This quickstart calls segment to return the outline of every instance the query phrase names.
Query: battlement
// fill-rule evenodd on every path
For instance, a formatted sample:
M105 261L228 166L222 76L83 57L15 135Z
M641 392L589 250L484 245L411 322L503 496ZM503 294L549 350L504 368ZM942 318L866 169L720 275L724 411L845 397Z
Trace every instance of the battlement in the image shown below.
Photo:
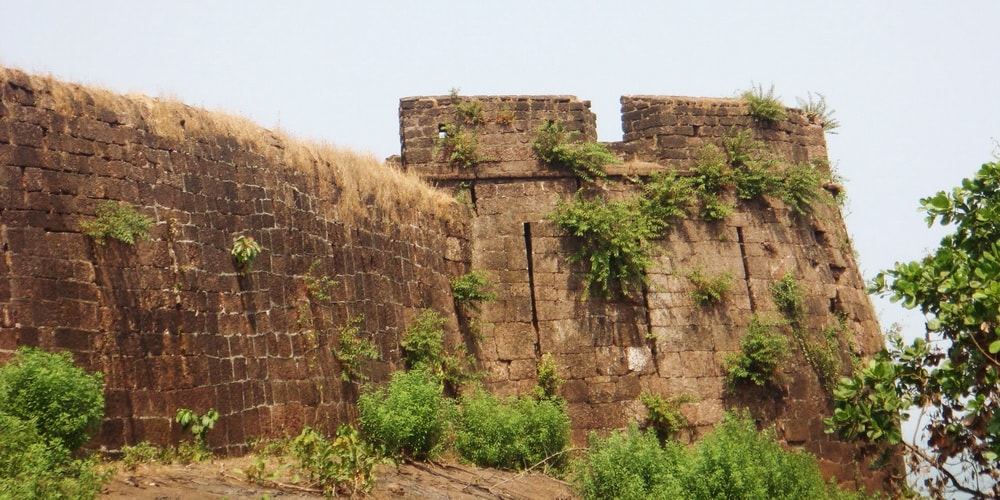
M567 172L552 168L537 160L531 146L539 127L548 121L560 120L568 130L579 131L583 140L596 141L596 116L590 109L590 101L567 95L548 96L443 96L402 98L399 103L402 166L436 182L490 178L564 177ZM610 174L635 172L628 164L651 163L666 169L685 170L691 166L698 149L706 143L718 143L734 130L749 128L775 152L795 163L827 158L825 138L821 125L809 121L801 111L790 108L787 120L772 124L761 123L750 116L748 107L741 99L635 95L621 97L622 140L605 144L620 157L623 167L609 167ZM450 151L444 146L445 128L458 127L475 148L479 159L473 170L449 161ZM471 109L478 109L475 121L462 115Z

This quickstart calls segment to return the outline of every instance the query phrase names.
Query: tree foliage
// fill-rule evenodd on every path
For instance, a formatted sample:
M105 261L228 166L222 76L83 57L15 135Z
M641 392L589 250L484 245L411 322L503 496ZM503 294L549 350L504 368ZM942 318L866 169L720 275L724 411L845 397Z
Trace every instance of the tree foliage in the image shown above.
M918 338L907 346L896 338L892 349L879 355L852 378L844 380L836 392L836 413L827 423L843 436L874 442L898 443L901 438L897 427L912 404L930 411L926 429L930 453L922 455L942 472L930 486L939 493L946 484L974 494L986 494L973 483L992 478L992 495L1000 494L997 484L1000 448L1000 333L1000 162L984 164L979 172L949 193L943 191L920 201L929 226L937 223L953 229L936 250L919 261L900 263L876 276L871 289L910 309L918 309L927 317L925 338ZM968 469L957 477L943 467L947 460L963 462Z

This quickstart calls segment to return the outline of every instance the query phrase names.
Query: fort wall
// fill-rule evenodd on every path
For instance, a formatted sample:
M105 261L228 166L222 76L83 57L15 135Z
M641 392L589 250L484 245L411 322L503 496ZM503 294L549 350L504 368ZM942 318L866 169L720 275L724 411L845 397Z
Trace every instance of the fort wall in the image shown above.
M733 201L736 210L722 221L680 220L656 242L648 288L625 298L584 297L583 265L566 262L579 244L548 220L556 204L577 194L621 198L637 193L633 180L657 172L688 173L700 146L718 143L735 130L747 129L791 162L826 166L824 131L795 109L780 124L758 124L739 100L649 96L623 96L623 141L606 144L621 158L606 181L585 184L569 171L538 161L531 145L539 126L556 119L586 140L596 140L596 121L588 103L571 96L412 97L400 100L401 172L369 158L291 140L238 119L141 97L125 97L3 69L0 84L0 361L22 344L72 351L79 362L106 375L107 418L94 444L110 451L146 439L158 444L176 443L181 431L172 418L178 408L216 409L223 415L208 441L217 450L238 454L252 437L281 435L311 424L330 430L356 417L357 386L344 382L333 351L341 326L358 317L360 332L379 346L383 360L362 367L376 384L400 367L399 339L410 319L428 307L445 315L450 342L465 341L486 374L485 384L499 394L527 394L535 384L540 356L553 354L578 445L589 432L620 428L646 416L639 394L692 398L680 408L692 425L685 440L705 433L729 410L747 407L762 424L774 424L780 440L818 455L825 475L879 489L887 473L867 471L863 450L825 434L821 418L830 413L830 400L803 347L828 327L844 324L843 349L835 354L846 367L882 348L882 338L836 203L817 203L809 215L797 214L776 199ZM777 389L731 391L724 377L724 357L737 351L752 315L776 315L769 287L789 272L804 290L807 339L792 342L795 354L785 367L788 383ZM80 232L80 222L92 219L100 202L127 202L154 221L149 242L100 245ZM481 308L478 339L458 332L467 318L455 307L448 281L472 268L491 272L498 298ZM698 268L708 275L731 273L734 285L720 305L695 306L688 274ZM264 249L247 273L236 269L228 252L238 235L253 236ZM461 131L473 138L477 157L472 167L455 163L442 138ZM336 281L325 299L309 289L323 277ZM462 103L481 105L481 121L463 115Z
M723 220L709 223L695 216L677 222L655 244L648 288L627 298L586 297L584 263L569 264L567 259L580 245L548 219L560 200L568 201L577 195L620 199L640 193L634 180L658 171L688 175L700 148L747 129L784 160L777 168L803 162L827 170L824 131L797 110L789 110L788 120L769 125L753 120L742 100L645 96L622 96L624 138L621 142L606 143L623 163L607 167L609 179L592 184L579 180L570 170L539 161L530 149L539 125L561 119L584 140L595 140L589 103L567 96L508 98L441 96L402 99L400 108L403 168L415 170L439 186L456 189L473 204L470 244L472 268L489 271L499 284L497 300L483 306L478 356L488 374L487 385L500 394L528 394L536 382L535 368L542 354L551 353L562 376L576 443L584 443L588 432L622 428L647 416L639 395L647 392L667 398L690 398L680 409L693 426L684 438L693 439L712 428L728 410L749 408L759 421L774 423L780 439L818 455L825 473L846 480L866 477L877 488L882 476L865 471L857 448L825 434L822 419L833 411L829 396L806 354L827 329L844 325L843 343L835 354L844 370L883 347L881 332L863 284L838 207L829 193L806 215L796 213L777 199L742 201L730 196L736 210ZM783 369L789 383L779 390L748 387L732 390L725 378L724 359L737 351L753 315L778 320L781 315L771 297L771 286L789 272L795 278L805 298L804 337L796 341L790 328L784 328L796 352ZM439 124L464 123L455 106L477 100L483 100L484 123L462 125L481 145L511 144L511 157L496 158L489 149L482 162L469 168L453 165L436 134ZM707 276L732 275L734 285L720 305L700 306L691 297L695 285L686 277L697 269ZM512 113L514 128L491 123L493 103L524 103Z
M7 358L20 344L73 352L79 362L106 375L106 419L95 443L110 451L145 439L161 445L177 442L181 431L173 419L178 408L217 409L222 415L208 442L219 451L240 452L250 438L297 433L303 424L332 429L355 416L356 387L343 382L331 347L337 345L339 327L358 317L361 334L379 344L384 361L363 368L377 381L399 366L399 336L409 319L428 306L443 313L457 330L449 280L466 269L467 232L460 205L411 178L390 172L375 159L290 141L237 118L215 115L174 103L118 96L7 70L0 73L0 357ZM150 239L131 246L112 240L101 246L80 232L80 222L93 219L97 205L106 200L128 203L153 220ZM230 255L233 239L240 234L253 237L264 248L248 272L239 274ZM324 300L308 292L309 279L335 279Z

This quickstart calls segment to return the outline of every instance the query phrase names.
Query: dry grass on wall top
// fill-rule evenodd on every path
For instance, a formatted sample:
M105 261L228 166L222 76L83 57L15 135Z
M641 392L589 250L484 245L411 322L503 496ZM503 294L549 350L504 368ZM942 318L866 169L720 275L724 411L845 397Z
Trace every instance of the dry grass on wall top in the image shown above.
M341 213L368 217L372 202L384 214L395 219L404 213L428 213L450 220L457 214L454 197L432 187L412 173L402 172L369 155L324 143L297 139L282 130L268 130L246 118L216 111L209 111L189 106L173 99L155 98L139 94L120 95L102 88L62 82L51 77L30 75L14 69L0 67L0 82L26 82L35 93L38 106L72 117L89 117L148 132L153 135L181 143L227 136L237 141L241 148L261 155L280 165L287 166L311 175L333 177L334 181L347 195L339 198Z

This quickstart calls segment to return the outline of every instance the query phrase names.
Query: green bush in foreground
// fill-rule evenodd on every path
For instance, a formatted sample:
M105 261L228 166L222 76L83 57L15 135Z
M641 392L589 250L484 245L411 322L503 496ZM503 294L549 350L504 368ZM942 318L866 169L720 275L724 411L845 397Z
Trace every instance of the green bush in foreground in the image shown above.
M0 413L0 499L94 498L100 491L107 478L105 474L98 472L95 459L73 459L70 452L57 441L45 439L30 422L23 421L12 416Z
M296 467L307 479L310 483L322 489L325 495L333 497L340 493L351 494L369 492L376 480L374 467L384 460L373 452L368 444L361 440L357 430L349 425L340 425L335 438L329 440L319 432L309 427L304 428L291 444L291 453L296 461Z
M108 477L97 470L97 462L94 458L75 459L72 453L88 439L103 417L102 374L90 375L73 365L72 358L68 353L54 354L31 348L20 348L14 358L0 369L0 499L64 498L94 498Z
M674 443L668 443L667 448L661 447L655 434L639 431L635 425L624 431L614 431L606 438L597 438L595 434L590 435L590 452L581 460L574 463L574 484L584 499L610 499L682 498L684 491L677 475L678 461L683 458L683 450Z
M68 352L50 353L38 349L21 347L9 363L0 368L0 413L5 413L26 422L32 422L40 435L47 440L56 440L68 450L73 451L87 441L99 425L104 414L103 375L99 373L88 375L84 370L73 365L73 358Z
M836 499L865 498L864 494L843 491L825 482L820 473L815 457L805 452L784 450L776 441L772 431L758 431L749 415L729 415L690 450L670 441L662 448L653 433L643 433L633 426L626 431L614 432L604 439L592 437L589 454L574 464L574 483L585 499L621 498L626 499L654 498L709 499Z
M700 441L688 457L684 472L686 490L691 498L713 499L718 498L801 499L808 498L813 499L828 498L827 487L820 473L815 457L804 452L787 451L776 441L772 431L758 431L749 415L738 416L729 414L714 430Z
M500 399L483 390L477 390L472 395L462 398L455 447L461 457L479 466L509 469L524 469L549 459L549 464L558 466L564 463L561 453L568 444L570 422L563 403L557 400L540 400L525 398Z
M435 377L421 369L405 372L394 372L388 387L363 392L359 398L358 405L361 431L370 442L384 447L386 453L390 455L401 455L418 459L424 459L434 456L442 444L448 425L449 404L443 395L443 384Z

